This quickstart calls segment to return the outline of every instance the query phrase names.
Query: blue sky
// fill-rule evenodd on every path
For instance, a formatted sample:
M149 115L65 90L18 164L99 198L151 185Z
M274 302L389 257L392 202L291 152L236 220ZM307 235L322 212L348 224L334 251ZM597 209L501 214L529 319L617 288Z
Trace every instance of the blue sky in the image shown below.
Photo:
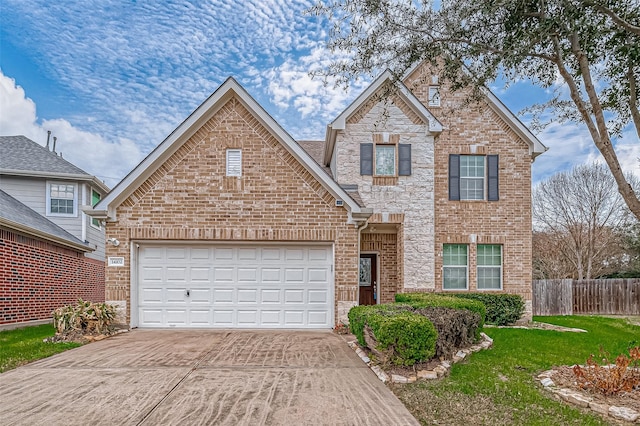
M98 176L112 187L179 124L229 76L235 77L262 106L296 139L323 139L326 124L334 118L366 87L367 81L354 82L349 91L324 86L320 80L309 77L308 72L325 66L333 58L325 46L329 29L327 21L302 13L316 1L257 0L213 1L109 1L0 0L0 135L23 134L43 144L49 129L58 137L58 146L65 158L87 171ZM534 181L575 164L595 160L597 155L584 126L551 124L538 138L552 149L534 162ZM514 112L545 97L545 92L519 82L506 90L500 86L491 88ZM635 171L638 166L637 139L628 131L618 146L625 171Z

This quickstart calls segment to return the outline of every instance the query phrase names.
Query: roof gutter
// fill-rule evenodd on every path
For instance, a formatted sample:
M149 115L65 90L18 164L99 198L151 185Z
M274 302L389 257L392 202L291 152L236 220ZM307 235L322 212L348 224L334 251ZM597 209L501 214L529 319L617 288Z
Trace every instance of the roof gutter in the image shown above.
M0 175L20 176L29 177L36 177L60 179L65 179L83 181L91 182L96 186L100 188L104 193L108 193L110 190L108 186L94 176L87 174L79 174L57 173L37 171L29 171L13 169L0 169Z
M85 244L77 243L34 229L15 222L0 218L0 226L4 226L13 230L38 238L79 251L86 252L91 252L95 250Z

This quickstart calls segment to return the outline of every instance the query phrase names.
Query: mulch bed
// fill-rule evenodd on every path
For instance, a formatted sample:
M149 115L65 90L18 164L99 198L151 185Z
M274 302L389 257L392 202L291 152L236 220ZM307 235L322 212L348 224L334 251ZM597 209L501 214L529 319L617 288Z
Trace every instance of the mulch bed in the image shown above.
M576 381L576 377L573 372L571 367L565 366L553 368L554 373L551 378L556 386L562 388L567 388L581 393L586 396L593 398L594 402L604 404L611 406L626 407L634 410L640 413L640 389L636 389L631 392L622 392L615 395L603 395L602 393L589 389L583 389L579 387Z

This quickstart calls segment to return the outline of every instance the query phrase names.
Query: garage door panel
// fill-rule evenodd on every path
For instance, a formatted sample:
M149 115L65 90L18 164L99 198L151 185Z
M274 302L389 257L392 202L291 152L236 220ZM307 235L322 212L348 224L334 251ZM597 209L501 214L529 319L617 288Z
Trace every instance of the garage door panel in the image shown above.
M229 304L234 302L234 293L235 293L234 289L221 289L217 288L213 290L213 303L218 304L225 303L229 303Z
M328 303L328 292L324 290L309 290L307 294L308 294L308 298L307 299L309 304L324 304Z
M261 279L262 283L267 283L271 282L280 283L281 279L281 268L262 268L261 273Z
M159 309L154 309L144 308L140 310L141 326L163 326L163 311Z
M237 302L240 304L248 304L246 303L254 304L258 304L258 291L255 289L239 289L237 292Z
M214 267L214 282L218 283L219 282L235 282L234 273L234 268L228 267Z
M234 324L235 318L233 310L213 309L213 325L216 326L232 327Z
M285 304L298 303L304 303L304 290L300 289L287 289L283 291L285 295L285 301L284 299Z
M211 267L191 267L189 273L190 271L190 281L193 282L210 283L212 280L212 271Z
M186 289L183 287L166 287L165 291L166 303L171 305L172 304L182 304L180 305L186 304Z
M323 311L309 311L308 314L308 323L312 325L321 325L326 324L329 319L327 316L328 315L326 311L322 310Z
M285 271L285 282L288 283L300 283L304 282L304 268L286 268Z
M166 273L165 277L167 281L176 281L187 282L187 267L168 267L165 269Z
M304 325L304 320L305 314L304 310L284 310L284 326L300 326Z
M329 278L329 273L328 269L324 268L309 268L308 273L309 274L308 281L310 283L326 283Z
M165 316L167 325L172 326L187 326L187 309L167 309L165 312Z
M166 249L166 259L169 260L179 260L186 259L187 255L187 249L185 248L179 248L171 247Z
M159 287L144 287L141 292L141 301L144 305L155 304L159 304L163 303L164 289Z
M258 267L241 267L237 269L238 278L238 282L245 283L258 283Z
M211 305L213 301L211 296L212 294L212 289L208 288L195 288L191 287L189 291L190 295L189 296L189 300L190 304L202 304Z
M191 325L198 326L210 326L211 322L212 313L211 309L191 309L189 312L189 321Z
M141 245L139 253L138 279L138 322L141 327L232 327L253 328L259 327L278 328L330 328L333 323L332 258L330 246L291 245L287 246L225 246L172 246Z
M277 304L281 303L281 295L282 291L278 289L261 289L261 297L260 302L263 304Z
M237 324L241 326L258 326L258 311L254 309L247 310L239 309L237 312Z

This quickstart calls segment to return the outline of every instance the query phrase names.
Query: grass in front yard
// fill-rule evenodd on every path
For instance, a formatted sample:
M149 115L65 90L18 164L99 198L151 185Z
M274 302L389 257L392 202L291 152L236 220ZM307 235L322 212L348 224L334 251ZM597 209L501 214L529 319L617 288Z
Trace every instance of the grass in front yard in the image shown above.
M80 346L82 346L78 343L45 343L43 340L55 334L55 329L49 323L44 325L21 328L12 330L0 331L0 373L39 359L45 358L60 352Z
M422 424L454 425L475 424L506 425L603 425L610 424L598 416L557 401L534 380L535 375L554 366L583 364L590 354L599 354L600 346L614 358L621 353L627 353L628 346L640 344L640 328L623 319L586 316L565 317L536 317L535 320L569 327L585 329L589 333L576 333L538 330L485 328L485 332L494 339L494 348L471 355L470 360L453 366L449 377L440 381L418 382L413 384L392 386L392 390Z

